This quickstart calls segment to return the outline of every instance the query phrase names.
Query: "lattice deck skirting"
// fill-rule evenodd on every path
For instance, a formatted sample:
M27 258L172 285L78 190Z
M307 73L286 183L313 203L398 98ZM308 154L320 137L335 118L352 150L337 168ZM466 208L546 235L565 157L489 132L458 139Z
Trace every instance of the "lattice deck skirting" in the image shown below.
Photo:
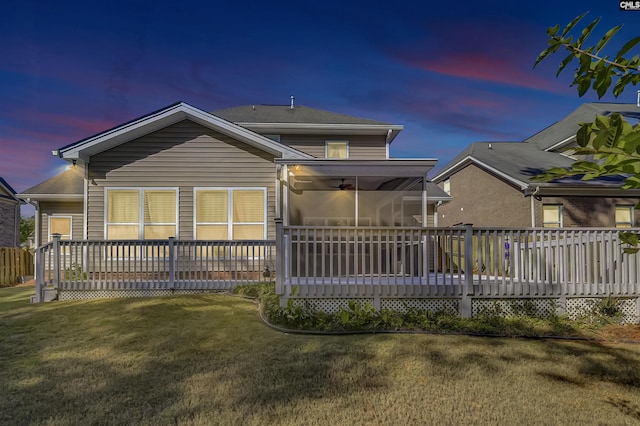
M85 290L71 291L61 290L58 294L58 300L64 301L67 300L93 299L112 298L137 297L152 297L178 295L186 295L208 293L217 293L227 291L225 290L197 289L178 289L174 290L166 289L137 289L133 290Z
M298 306L304 306L313 310L334 313L348 306L349 301L355 301L363 305L368 303L377 309L389 309L399 311L405 311L410 308L415 308L426 311L460 313L460 299L454 298L436 298L432 299L422 298L351 298L295 298L293 303ZM549 317L558 311L561 306L561 300L557 298L495 299L473 298L471 303L472 317L484 314L495 314L507 317L513 317L519 315L534 315L542 317ZM226 290L198 289L178 289L174 290L166 289L135 289L131 290L61 290L58 294L58 300L70 300L133 297L152 297L176 295L184 295L208 293L218 293ZM572 319L588 316L600 299L592 298L566 298L566 314ZM640 323L640 317L638 311L638 298L618 298L618 306L622 314L622 323Z
M328 313L335 313L348 306L349 301L353 301L363 304L368 303L377 309L385 308L402 312L409 308L415 308L426 311L460 313L460 299L448 299L444 298L432 299L409 299L399 298L395 299L355 298L324 298L295 298L293 304L297 306L305 306L311 309ZM525 298L494 299L474 298L472 302L472 317L484 314L489 314L513 317L520 315L537 316L547 318L559 312L562 301L558 298ZM584 316L588 316L599 299L595 298L571 298L566 300L566 313L572 320ZM638 298L620 298L618 304L622 314L622 323L640 323L640 318L638 311Z
M600 299L596 298L573 298L571 299L567 299L567 314L571 319L575 319L589 315L597 304ZM639 323L640 319L638 316L638 298L617 298L617 306L620 310L623 318L622 323Z

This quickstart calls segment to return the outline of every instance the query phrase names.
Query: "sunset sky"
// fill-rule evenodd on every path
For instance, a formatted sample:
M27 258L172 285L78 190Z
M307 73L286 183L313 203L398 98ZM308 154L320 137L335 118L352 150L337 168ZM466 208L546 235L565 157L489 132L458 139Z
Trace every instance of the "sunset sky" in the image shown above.
M0 5L0 175L19 192L61 171L66 163L52 156L50 151L181 100L206 111L248 104L287 104L293 94L297 104L406 126L392 145L392 157L436 157L441 167L472 141L519 141L557 121L585 102L596 101L595 94L580 99L575 88L570 88L571 70L557 80L554 73L562 57L553 58L535 70L531 68L539 52L546 47L546 28L560 23L562 27L580 13L590 11L585 21L603 17L594 34L598 38L608 29L620 23L626 24L613 43L616 48L640 32L640 12L620 12L617 0L521 1L342 1L251 2L247 1L135 2L23 1ZM630 88L616 101L636 103L636 88Z

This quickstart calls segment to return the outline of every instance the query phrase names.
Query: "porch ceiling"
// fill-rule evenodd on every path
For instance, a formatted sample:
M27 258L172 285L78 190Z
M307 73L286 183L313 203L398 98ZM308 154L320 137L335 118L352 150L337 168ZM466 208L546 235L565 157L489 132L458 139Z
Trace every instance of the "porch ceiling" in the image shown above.
M276 164L286 165L297 177L310 176L329 176L342 177L346 176L397 177L425 177L428 171L434 167L437 161L436 159L398 159L376 160L324 160L288 159L275 159Z

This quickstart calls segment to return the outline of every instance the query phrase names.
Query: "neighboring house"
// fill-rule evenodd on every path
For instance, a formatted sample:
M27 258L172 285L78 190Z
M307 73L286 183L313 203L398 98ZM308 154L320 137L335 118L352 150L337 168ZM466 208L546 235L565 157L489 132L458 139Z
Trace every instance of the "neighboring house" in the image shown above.
M19 196L37 207L37 246L51 241L53 234L60 234L62 239L85 240L148 240L175 237L180 240L275 240L275 219L282 219L285 225L414 226L433 225L435 205L450 197L425 177L437 161L433 159L393 159L389 157L389 146L404 127L300 106L276 106L252 105L209 113L184 103L176 104L58 149L55 154L70 163L71 169L23 192Z
M19 246L20 240L20 210L21 202L16 196L15 190L0 176L0 247L15 247Z
M585 181L575 178L567 178L552 182L535 182L530 179L552 167L568 167L578 159L574 154L576 146L575 136L580 123L593 121L596 115L608 115L617 111L635 123L640 117L640 108L633 104L589 103L581 106L565 118L521 142L491 142L473 143L442 169L433 179L453 200L438 208L438 224L444 226L469 223L475 226L520 228L527 227L615 227L624 228L640 226L640 214L634 207L640 200L640 190L621 190L621 178L616 177Z

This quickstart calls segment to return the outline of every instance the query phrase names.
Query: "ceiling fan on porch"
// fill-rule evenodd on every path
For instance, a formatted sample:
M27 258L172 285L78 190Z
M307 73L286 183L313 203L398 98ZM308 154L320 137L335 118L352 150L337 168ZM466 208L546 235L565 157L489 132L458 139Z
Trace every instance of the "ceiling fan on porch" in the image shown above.
M356 189L355 186L349 183L345 183L345 179L343 177L340 184L336 186L331 186L332 188L336 188L340 190L354 190Z

